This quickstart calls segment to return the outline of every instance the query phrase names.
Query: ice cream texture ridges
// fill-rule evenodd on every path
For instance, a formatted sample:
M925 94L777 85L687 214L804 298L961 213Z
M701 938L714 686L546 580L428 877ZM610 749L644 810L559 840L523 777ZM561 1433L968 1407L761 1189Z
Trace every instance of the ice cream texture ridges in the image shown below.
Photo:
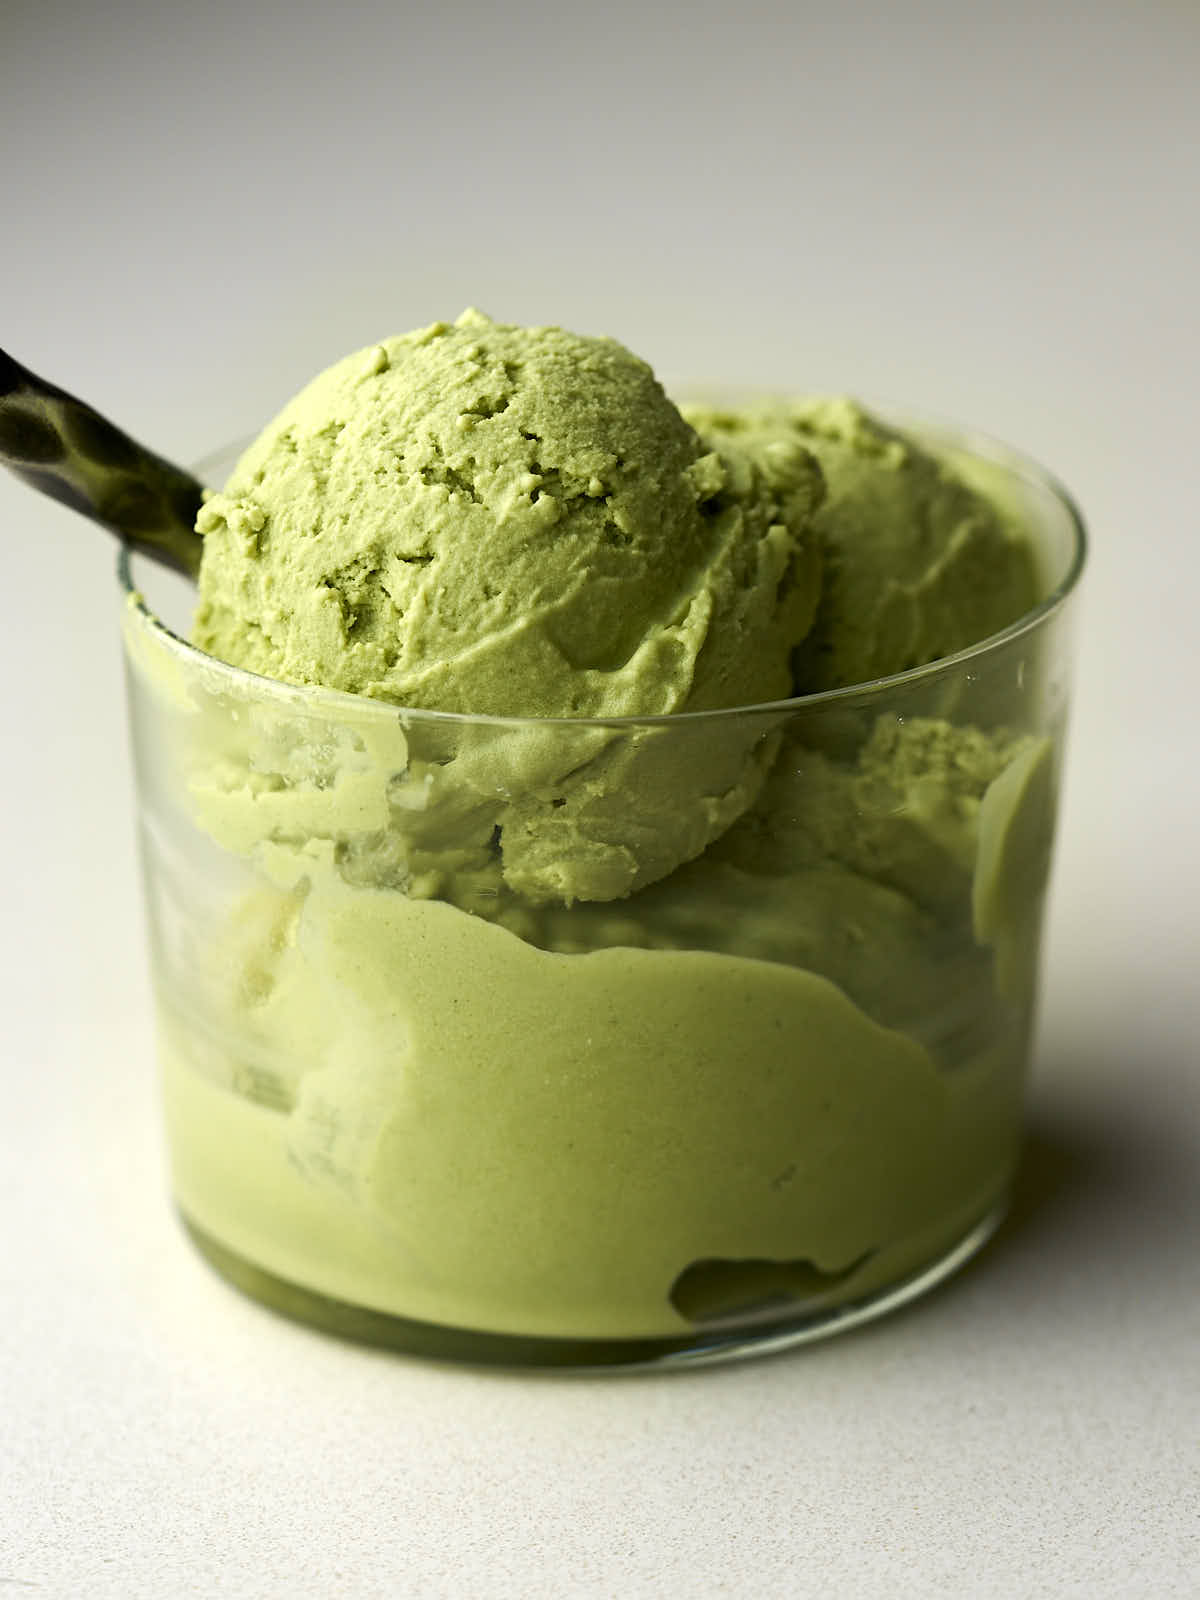
M819 589L818 547L808 528L822 482L813 457L799 444L760 456L707 449L642 362L611 340L501 325L470 311L452 325L439 323L351 356L314 379L246 451L224 493L208 501L197 524L206 537L195 642L223 658L290 682L317 684L432 710L533 717L649 715L777 699L791 693L789 653L811 624Z
M244 889L160 992L176 1193L196 1227L270 1273L328 1296L426 1322L557 1337L670 1337L760 1303L825 1305L868 1297L950 1247L1002 1194L1013 1160L1053 813L1055 748L1038 728L961 720L934 702L797 717L788 696L920 666L1006 628L1036 601L1035 567L1023 529L935 454L843 399L677 410L644 364L611 341L505 326L472 313L353 355L313 381L264 432L200 515L206 545L194 640L215 657L285 683L340 689L360 699L298 704L198 663L174 767L183 776L177 806L220 859L245 863ZM766 702L747 714L604 725L556 720L709 711ZM427 712L498 714L497 722L443 719Z
M935 456L846 397L750 406L736 412L686 408L692 424L718 445L738 445L755 459L786 444L814 452L821 465L825 492L814 526L824 557L820 604L794 664L798 693L856 684L921 666L975 644L1022 616L1035 601L1036 583L1028 544L1000 510Z

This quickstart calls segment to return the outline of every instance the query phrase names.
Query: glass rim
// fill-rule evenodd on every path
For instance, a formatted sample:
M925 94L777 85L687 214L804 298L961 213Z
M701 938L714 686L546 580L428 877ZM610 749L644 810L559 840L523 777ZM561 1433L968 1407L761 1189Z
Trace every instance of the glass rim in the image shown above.
M353 708L356 715L440 724L527 728L621 729L700 724L754 716L778 716L877 700L955 675L971 662L997 653L1010 643L1047 625L1077 588L1087 561L1088 537L1085 520L1075 499L1058 478L1028 455L985 432L882 406L876 414L916 434L1006 470L1049 495L1066 515L1072 546L1065 571L1046 596L1004 628L956 652L899 673L765 702L649 715L559 717L456 712L413 706L315 685L291 684L221 660L181 637L150 607L134 577L133 562L153 559L122 540L117 559L117 580L140 623L183 661L214 675L227 677L231 686L320 714ZM251 442L251 437L208 453L193 468L199 477Z

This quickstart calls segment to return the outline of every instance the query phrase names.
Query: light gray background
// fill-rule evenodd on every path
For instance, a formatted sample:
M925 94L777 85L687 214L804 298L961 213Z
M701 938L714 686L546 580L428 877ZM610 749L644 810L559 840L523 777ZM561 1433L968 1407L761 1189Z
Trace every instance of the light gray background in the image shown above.
M673 1379L539 1380L440 1370L343 1346L279 1321L228 1291L186 1248L169 1211L156 1111L109 546L104 536L0 474L8 585L1 637L5 735L0 1210L0 1589L43 1596L1186 1596L1200 1592L1200 1295L1197 648L1190 628L1200 576L1200 419L1199 10L1187 0L1079 6L813 7L456 6L168 5L7 0L0 14L0 279L5 346L168 453L189 459L257 427L311 373L348 349L477 302L496 316L616 333L670 377L848 389L978 424L1043 458L1089 513L1095 548L1079 624L1077 704L1032 1100L1030 1153L1013 1223L978 1263L923 1305L845 1340L767 1362Z

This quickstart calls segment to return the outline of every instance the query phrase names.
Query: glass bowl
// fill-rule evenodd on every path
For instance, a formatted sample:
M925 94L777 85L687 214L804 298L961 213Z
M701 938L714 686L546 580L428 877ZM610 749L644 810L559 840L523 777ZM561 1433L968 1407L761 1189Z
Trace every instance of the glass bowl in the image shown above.
M194 592L183 581L123 552L123 625L167 1134L177 1206L198 1248L235 1285L287 1314L350 1337L447 1360L592 1369L707 1362L796 1344L852 1326L922 1294L973 1255L1001 1219L1017 1157L1068 696L1069 616L1085 553L1082 519L1049 476L1010 450L957 429L908 428L998 487L1029 529L1041 575L1040 603L1005 631L938 663L865 685L749 708L616 721L459 717L278 683L219 662L184 642ZM562 901L555 874L585 834L601 878L634 840L654 877L621 898ZM209 481L223 477L234 451L203 464Z

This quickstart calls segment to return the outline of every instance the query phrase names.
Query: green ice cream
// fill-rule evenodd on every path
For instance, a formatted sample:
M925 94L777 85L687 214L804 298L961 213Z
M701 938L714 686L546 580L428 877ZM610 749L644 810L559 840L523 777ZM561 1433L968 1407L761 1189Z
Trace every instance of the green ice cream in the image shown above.
M210 498L197 523L205 539L194 641L224 659L287 682L322 685L409 706L479 715L620 717L768 701L791 693L790 652L809 629L819 594L818 546L808 531L822 481L812 455L799 443L760 462L732 443L723 453L709 449L683 420L646 365L612 340L502 325L472 311L350 356L313 380L246 451L224 493Z
M167 643L130 613L135 702L157 731L144 763L150 800L166 1095L177 1196L203 1238L286 1284L395 1317L524 1337L675 1339L753 1319L819 1318L877 1295L944 1256L999 1203L1013 1165L1054 801L1056 717L1032 644L1016 635L972 672L818 705L768 703L935 659L1008 626L1036 599L1025 532L935 455L842 400L680 415L642 362L611 341L496 324L474 312L354 355L320 376L269 426L200 515L205 547L195 641L213 656L278 681L269 685ZM669 714L656 724L561 721ZM351 700L295 692L286 684L348 690Z
M1040 903L1043 806L1029 807L1026 772L1044 756L1044 740L912 724L899 768L917 809L880 787L879 761L897 732L886 716L853 763L809 751L791 727L757 803L699 859L622 901L558 907L528 903L500 881L469 910L349 871L341 825L385 831L394 748L364 720L339 741L319 719L222 688L213 704L195 698L172 770L190 782L175 804L203 819L213 855L197 867L210 882L235 843L253 869L236 908L160 977L165 1089L177 1196L194 1227L240 1257L337 1300L423 1321L540 1337L665 1338L790 1306L809 1314L867 1297L937 1258L999 1201L1014 1161L1035 946L1017 938ZM262 781L212 787L211 749L197 750L195 710L214 732L237 709ZM922 863L921 899L870 874L890 839L902 878ZM862 806L863 847L841 819ZM998 982L1000 954L1016 958L1006 987Z
M471 312L349 357L312 381L246 451L224 493L209 499L197 523L205 538L194 640L219 658L290 683L322 685L410 707L501 716L647 716L780 699L791 692L791 654L811 625L819 594L819 547L810 527L823 484L813 456L798 442L761 460L734 443L713 451L687 426L646 365L612 340L502 325ZM456 873L500 832L502 876L532 900L614 899L700 853L755 797L771 748L731 728L662 768L661 743L649 732L616 748L602 734L493 736L439 777L439 807L457 812L447 859L418 824L429 869Z
M947 463L844 397L759 406L736 413L690 407L685 415L717 447L742 446L754 459L767 459L783 449L805 447L819 459L827 491L816 523L826 560L816 621L796 658L796 688L805 692L861 683L923 665L973 645L1013 623L1035 604L1037 586L1028 539L996 506L962 480Z

